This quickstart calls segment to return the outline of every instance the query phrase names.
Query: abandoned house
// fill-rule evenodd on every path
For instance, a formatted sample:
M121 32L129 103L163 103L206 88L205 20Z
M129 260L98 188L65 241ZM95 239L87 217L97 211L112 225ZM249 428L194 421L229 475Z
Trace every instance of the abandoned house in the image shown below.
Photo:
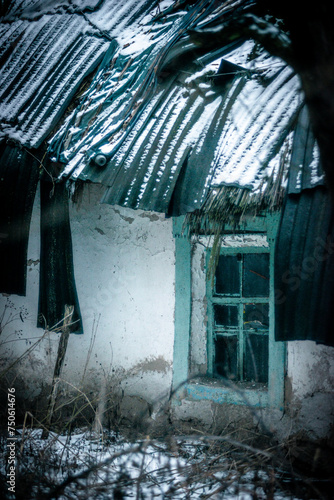
M210 50L196 43L194 32L216 26L240 2L151 0L80 0L66 1L16 0L2 4L0 89L1 295L1 387L14 385L22 408L41 408L49 393L66 304L75 306L61 379L63 397L82 390L95 401L104 390L117 401L121 414L129 417L147 405L156 416L155 408L167 400L174 419L195 419L210 427L226 420L235 425L241 418L255 419L249 408L259 410L268 426L281 437L301 430L317 440L331 436L334 411L334 340L331 314L334 291L333 229L331 208L299 81L291 68L250 40L235 38L231 43Z

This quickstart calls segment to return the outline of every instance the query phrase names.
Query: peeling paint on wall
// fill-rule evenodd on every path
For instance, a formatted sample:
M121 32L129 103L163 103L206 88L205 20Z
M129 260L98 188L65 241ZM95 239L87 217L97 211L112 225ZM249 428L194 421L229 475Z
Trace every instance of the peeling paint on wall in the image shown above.
M294 425L301 429L308 429L310 436L317 438L323 438L330 435L334 430L334 348L326 346L318 345L314 342L310 341L296 341L292 342L288 342L288 371L287 369L290 390L287 395L287 407L288 413L294 421Z
M132 224L134 222L134 218L132 217L128 217L121 214L120 210L119 210L115 208L113 208L114 212L120 216L122 220L123 220L129 223L130 224Z
M122 391L153 401L169 391L171 383L174 325L174 242L172 232L172 220L156 214L100 204L102 191L99 185L92 185L84 188L80 206L71 205L71 225L73 241L75 274L79 298L83 314L84 336L70 335L63 376L74 385L79 385L89 356L86 372L96 381L96 390L98 390L98 372L100 377L111 376L122 384ZM28 309L28 317L23 324L19 318L17 327L14 323L4 332L2 338L1 353L7 360L6 366L23 354L30 345L44 335L43 329L36 329L39 274L39 208L37 199L34 209L28 253L30 271L28 278L27 297L11 297L17 308L23 306ZM31 395L44 379L43 370L50 370L51 377L59 335L51 332L48 339L43 339L33 353L33 365L25 363L18 373L24 373L27 380L31 380ZM0 309L8 297L0 296ZM15 330L19 327L23 331L19 340Z
M167 373L171 368L171 363L166 361L162 356L156 358L152 357L148 358L143 361L139 363L131 369L131 373L134 374L140 372L147 372L152 371L150 372Z

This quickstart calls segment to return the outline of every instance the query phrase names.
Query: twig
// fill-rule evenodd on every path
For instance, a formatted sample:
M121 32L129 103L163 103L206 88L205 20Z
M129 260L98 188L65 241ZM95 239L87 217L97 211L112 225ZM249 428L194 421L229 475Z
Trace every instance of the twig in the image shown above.
M86 478L93 472L97 471L105 466L110 464L117 458L127 455L136 453L142 450L144 444L141 444L131 447L126 450L122 450L115 453L106 459L89 467L77 475L69 475L66 480L61 483L57 486L45 496L40 499L42 500L50 500L58 497L66 488L68 486L73 483Z

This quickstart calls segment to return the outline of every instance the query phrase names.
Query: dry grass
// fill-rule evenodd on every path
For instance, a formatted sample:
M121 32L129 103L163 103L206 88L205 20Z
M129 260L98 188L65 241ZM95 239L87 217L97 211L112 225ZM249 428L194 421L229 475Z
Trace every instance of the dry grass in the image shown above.
M328 478L311 478L311 470L307 476L292 466L290 450L281 446L268 444L260 448L226 435L207 435L203 433L178 434L172 425L154 436L132 433L132 439L126 438L121 429L117 432L100 428L99 432L94 431L94 426L56 433L51 431L47 439L41 439L43 423L35 419L31 413L27 413L23 426L18 432L16 446L17 460L16 483L16 497L11 497L6 489L5 467L1 466L2 480L2 498L45 500L58 499L123 499L127 498L146 499L225 499L230 500L277 499L310 499L323 500L331 498L332 486ZM1 438L2 459L6 456L6 433Z

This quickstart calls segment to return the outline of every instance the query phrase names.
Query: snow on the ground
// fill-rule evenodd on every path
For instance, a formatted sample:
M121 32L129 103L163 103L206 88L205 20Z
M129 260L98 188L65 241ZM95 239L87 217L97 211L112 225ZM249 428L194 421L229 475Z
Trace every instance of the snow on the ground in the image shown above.
M98 499L116 498L129 499L202 499L247 500L272 498L276 500L284 500L293 497L279 488L281 479L269 466L254 462L236 460L213 444L194 438L143 439L132 443L110 431L103 437L87 432L79 431L70 435L61 435L50 433L48 439L41 439L42 431L39 429L19 431L17 443L18 473L20 480L35 474L39 481L34 480L30 499L37 499L41 493L50 493L67 480L67 485L49 498ZM1 473L6 474L3 465Z

